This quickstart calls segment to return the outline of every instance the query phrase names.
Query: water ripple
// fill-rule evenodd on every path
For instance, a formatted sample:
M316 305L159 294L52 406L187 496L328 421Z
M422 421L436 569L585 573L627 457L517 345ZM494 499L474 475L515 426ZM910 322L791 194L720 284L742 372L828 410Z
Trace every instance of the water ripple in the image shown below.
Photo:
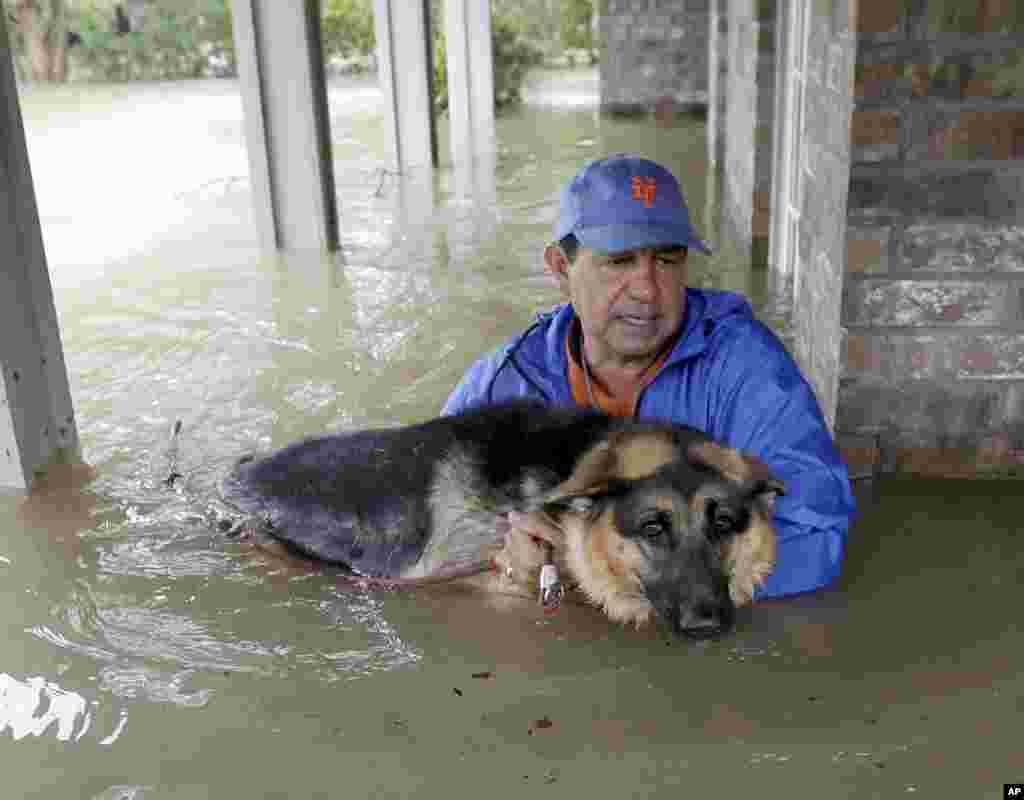
M25 630L28 634L61 650L87 657L104 664L99 674L104 687L120 698L144 697L152 701L190 707L201 707L209 701L210 689L183 690L187 681L203 674L247 673L262 678L293 678L304 673L328 683L404 668L418 663L423 657L417 649L406 642L383 616L381 599L370 594L339 596L315 606L322 627L324 618L350 641L357 640L357 646L330 651L297 647L293 636L276 642L232 637L228 630L212 630L191 617L161 609L134 607L64 609L66 632L41 624ZM285 609L294 626L300 623L294 617L295 610L290 602Z
M146 577L176 577L193 576L200 577L225 576L234 571L235 563L226 553L210 550L197 550L157 537L146 537L138 539L116 542L97 551L98 560L97 567L100 572L112 575Z
M129 785L115 785L110 787L98 794L93 796L92 800L142 800L153 787L151 786Z
M112 665L100 670L101 686L116 696L124 699L144 698L151 702L168 703L179 707L200 708L206 706L212 694L209 689L200 689L190 692L185 689L185 685L195 674L195 670L184 670L168 675L154 668L141 665L126 666Z

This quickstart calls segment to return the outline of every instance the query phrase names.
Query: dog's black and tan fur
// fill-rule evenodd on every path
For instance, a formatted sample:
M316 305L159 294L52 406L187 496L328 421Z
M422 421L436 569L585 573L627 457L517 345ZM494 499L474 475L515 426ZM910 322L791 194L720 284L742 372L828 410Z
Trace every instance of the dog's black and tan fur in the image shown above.
M772 569L776 542L770 520L773 497L784 488L758 460L712 442L705 434L688 427L611 418L602 414L519 402L478 409L408 427L331 435L299 442L262 458L244 457L224 483L225 499L262 526L268 534L302 555L344 566L358 574L376 578L423 579L461 572L469 565L494 562L500 569L467 580L488 591L534 594L545 550L519 540L504 541L498 532L497 516L510 510L543 511L562 533L552 544L555 562L586 597L618 622L643 624L660 615L676 632L700 638L730 629L735 607L750 601L755 587Z

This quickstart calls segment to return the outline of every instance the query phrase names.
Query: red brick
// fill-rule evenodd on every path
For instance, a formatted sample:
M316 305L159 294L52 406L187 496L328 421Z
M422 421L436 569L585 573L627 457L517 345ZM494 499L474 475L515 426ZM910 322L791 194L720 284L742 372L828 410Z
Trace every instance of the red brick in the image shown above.
M961 83L961 95L964 98L981 97L993 97L993 81L989 79L969 79Z
M979 33L1007 31L1007 21L1011 15L1011 4L1020 0L977 0L977 11L975 29Z
M890 111L853 111L851 125L851 138L853 146L859 146L897 143L900 127L900 114Z
M866 372L877 371L881 365L881 354L872 345L871 340L864 336L852 334L846 338L846 365L849 370L857 372Z
M928 64L916 64L911 67L912 94L917 97L924 97L929 94L931 83L930 68Z
M879 449L875 446L842 446L841 444L840 449L841 455L852 473L864 472L873 470L877 465L879 458Z
M970 448L912 447L894 449L890 456L899 471L924 476L958 478L972 477L976 472L977 449Z
M857 5L857 31L861 33L885 33L894 30L899 24L901 20L901 4L887 0L861 0L853 5Z
M960 354L960 368L966 371L970 371L991 372L995 366L995 357L991 351L983 350L979 351L967 351Z
M882 252L883 242L877 239L847 239L847 271L856 273L873 272L880 271L882 263Z
M854 95L856 100L872 99L881 97L883 93L883 84L881 81L869 80L857 80L854 85Z
M960 116L957 125L947 132L947 141L951 144L963 144L970 145L972 149L972 156L1002 160L1024 157L1024 112L978 112L964 111Z
M868 64L857 67L858 78L855 83L854 91L856 99L864 99L876 97L882 95L885 85L894 83L902 78L897 64L883 63L881 64Z
M957 322L963 318L963 308L961 303L955 303L954 304L947 306L942 310L941 315L942 320L946 322Z

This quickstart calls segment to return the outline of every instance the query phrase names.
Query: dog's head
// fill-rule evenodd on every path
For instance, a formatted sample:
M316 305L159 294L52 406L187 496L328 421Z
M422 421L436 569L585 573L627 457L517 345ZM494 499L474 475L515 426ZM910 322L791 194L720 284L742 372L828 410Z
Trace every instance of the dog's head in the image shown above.
M775 537L770 518L774 497L785 489L759 460L708 441L683 449L669 448L663 435L647 433L613 437L582 457L571 477L547 496L543 508L565 530L565 564L585 594L614 620L641 625L658 615L678 634L694 638L708 638L731 630L736 606L749 602L755 588L774 565Z

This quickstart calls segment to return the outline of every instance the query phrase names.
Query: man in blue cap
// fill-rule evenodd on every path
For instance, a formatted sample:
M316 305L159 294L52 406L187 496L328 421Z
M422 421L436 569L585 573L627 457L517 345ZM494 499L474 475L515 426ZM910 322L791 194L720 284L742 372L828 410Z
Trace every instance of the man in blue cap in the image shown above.
M544 249L545 269L556 278L568 302L541 316L524 332L472 365L445 404L443 414L516 398L534 398L551 404L591 406L615 415L669 419L704 430L724 444L758 455L787 486L787 494L776 501L774 521L778 534L777 565L755 597L791 595L825 586L838 575L847 532L855 507L846 468L837 451L812 389L776 335L754 318L748 301L732 292L688 288L686 266L690 247L711 254L691 228L687 206L675 177L661 165L633 154L616 154L587 163L562 190L554 242ZM539 518L512 514L509 535L550 538Z

